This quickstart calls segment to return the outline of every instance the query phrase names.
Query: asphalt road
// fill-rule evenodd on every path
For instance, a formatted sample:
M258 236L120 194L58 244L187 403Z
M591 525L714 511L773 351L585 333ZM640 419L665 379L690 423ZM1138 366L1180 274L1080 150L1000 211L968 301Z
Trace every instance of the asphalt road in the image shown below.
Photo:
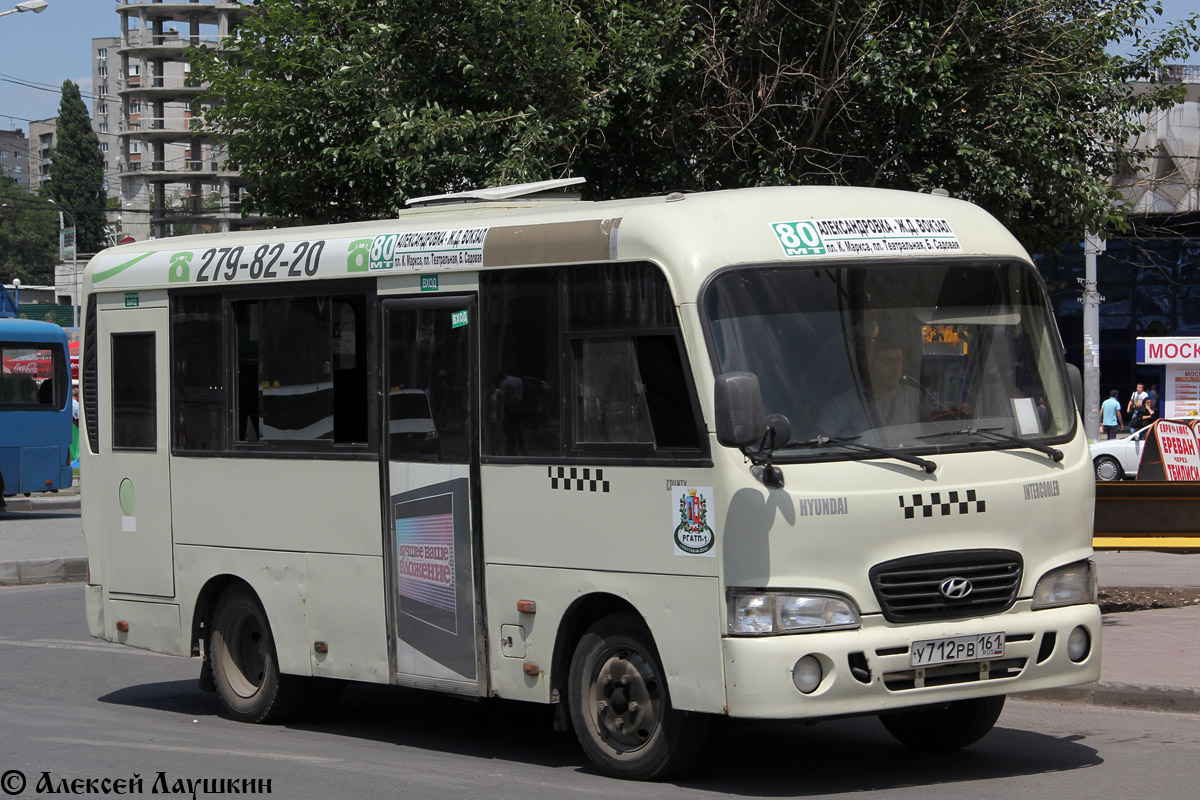
M242 725L219 718L215 698L196 689L198 662L142 652L89 639L84 623L81 585L0 587L0 790L25 782L24 797L53 796L35 791L40 781L140 779L144 794L150 795L161 772L170 795L200 779L270 780L270 795L279 798L547 798L636 796L651 798L698 797L713 794L762 797L886 796L890 800L955 800L975 796L1072 799L1193 797L1196 764L1200 757L1200 716L1010 700L996 730L970 749L947 755L918 754L895 743L872 717L810 725L720 724L701 765L683 780L635 787L594 774L571 736L552 733L547 709L504 701L476 702L381 686L351 686L331 715L320 721L279 727Z

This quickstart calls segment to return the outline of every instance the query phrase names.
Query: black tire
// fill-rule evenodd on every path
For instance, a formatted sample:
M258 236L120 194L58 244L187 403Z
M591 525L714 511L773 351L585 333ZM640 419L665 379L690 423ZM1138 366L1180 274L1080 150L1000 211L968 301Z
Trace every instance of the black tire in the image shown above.
M568 702L572 724L586 755L601 772L613 777L635 780L662 779L685 768L697 757L707 737L708 719L706 715L677 711L672 707L666 680L653 639L641 619L627 612L602 618L585 633L575 650L569 670Z
M1124 471L1117 459L1109 455L1105 455L1098 458L1094 461L1094 466L1095 476L1097 481L1106 482L1121 481L1124 477Z
M962 748L977 742L993 728L1004 706L1005 696L981 698L956 701L944 705L921 707L901 712L879 715L880 720L888 731L900 742L915 749L931 751L948 751Z
M295 715L305 700L307 678L300 676L283 675L279 671L275 646L266 614L255 594L243 586L226 590L217 603L209 645L212 675L224 716L238 721L254 723L275 723L284 721Z

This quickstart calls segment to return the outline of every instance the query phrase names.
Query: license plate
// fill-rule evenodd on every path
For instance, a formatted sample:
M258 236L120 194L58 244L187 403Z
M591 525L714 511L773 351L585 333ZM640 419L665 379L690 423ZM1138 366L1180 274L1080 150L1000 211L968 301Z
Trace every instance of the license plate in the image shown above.
M914 642L910 649L910 666L920 667L947 663L984 660L1004 656L1005 633L993 633L928 640Z

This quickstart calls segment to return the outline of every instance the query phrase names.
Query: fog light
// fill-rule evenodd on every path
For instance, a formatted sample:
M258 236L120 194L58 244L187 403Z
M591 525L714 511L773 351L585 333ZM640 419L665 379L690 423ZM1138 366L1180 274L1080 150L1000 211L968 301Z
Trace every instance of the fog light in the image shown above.
M1090 653L1090 635L1084 626L1077 626L1071 633L1068 639L1067 646L1067 652L1069 659L1073 662L1078 663L1085 659Z
M806 655L798 660L792 669L792 679L794 684L799 691L806 694L813 692L819 685L823 676L821 665L817 658L812 655Z

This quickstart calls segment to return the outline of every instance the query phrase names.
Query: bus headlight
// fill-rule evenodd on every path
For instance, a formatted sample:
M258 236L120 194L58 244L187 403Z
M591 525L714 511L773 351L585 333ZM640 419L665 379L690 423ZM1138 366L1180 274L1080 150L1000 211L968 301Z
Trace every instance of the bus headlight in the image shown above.
M730 589L727 596L729 635L739 636L784 634L858 628L860 624L860 614L854 603L847 598L830 594L806 594L740 590Z
M1033 593L1032 606L1034 610L1097 602L1096 575L1092 561L1080 561L1048 572L1039 580Z

